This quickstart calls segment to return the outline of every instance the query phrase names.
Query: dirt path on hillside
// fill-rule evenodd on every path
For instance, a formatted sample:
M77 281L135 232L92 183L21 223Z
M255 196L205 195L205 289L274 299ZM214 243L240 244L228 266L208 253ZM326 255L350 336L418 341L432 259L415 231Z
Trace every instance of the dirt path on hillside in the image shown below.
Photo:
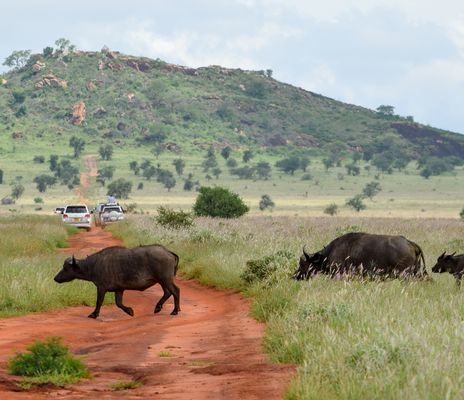
M159 285L142 292L129 291L125 293L125 303L134 308L135 316L129 317L114 305L104 306L97 321L86 317L94 307L74 307L51 312L4 319L0 319L0 399L45 399L63 397L70 399L154 399L173 399L180 400L193 399L281 399L293 369L291 366L271 364L262 351L262 339L265 327L249 317L249 302L236 293L203 287L192 281L176 279L181 291L181 312L176 317L169 314L174 305L171 298L159 314L153 315L154 305L163 293ZM73 352L84 357L85 362L91 371L93 378L65 388L41 387L25 392L20 391L14 383L21 379L6 374L7 360L17 351L22 351L35 340L43 340L50 336L60 336ZM71 248L63 250L64 257L72 253L81 257L105 247L121 243L100 228L93 228L90 232L79 233L70 239ZM117 391L110 386L116 383L138 380L144 384L136 389Z

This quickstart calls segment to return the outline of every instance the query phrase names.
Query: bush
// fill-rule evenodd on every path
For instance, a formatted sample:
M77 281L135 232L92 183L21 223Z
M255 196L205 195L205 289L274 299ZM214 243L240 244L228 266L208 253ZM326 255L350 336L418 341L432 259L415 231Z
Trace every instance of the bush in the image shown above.
M332 216L337 214L338 210L338 208L337 204L333 203L329 205L324 209L324 213Z
M269 195L265 194L264 195L263 194L259 203L259 209L262 211L269 208L272 209L275 207L275 203L274 203Z
M195 214L199 216L204 216L228 218L236 218L241 216L248 212L249 208L236 193L234 193L225 188L219 187L201 187L199 190L199 194L193 207Z
M19 353L8 361L8 369L11 374L33 378L32 383L52 383L58 385L63 385L67 383L74 383L83 378L89 377L89 372L83 363L72 355L67 347L61 344L61 337L50 337L44 342L37 341L28 347L29 353Z
M254 260L250 260L246 262L246 267L241 276L241 277L245 282L250 283L257 281L262 281L268 278L279 269L286 269L294 263L294 257L289 251L277 251L275 254Z
M108 190L107 195L110 195L118 198L127 199L132 189L132 182L126 180L122 178L120 178L110 183L112 184L108 185Z
M359 195L359 194L354 197L346 201L346 205L358 212L366 208L366 207L362 200L363 200L363 195Z
M463 208L460 213L461 220L462 218L464 221L464 208Z
M161 206L157 208L158 214L155 218L156 222L160 225L167 228L173 229L190 228L193 224L194 217L192 213L181 211L176 211L166 207Z

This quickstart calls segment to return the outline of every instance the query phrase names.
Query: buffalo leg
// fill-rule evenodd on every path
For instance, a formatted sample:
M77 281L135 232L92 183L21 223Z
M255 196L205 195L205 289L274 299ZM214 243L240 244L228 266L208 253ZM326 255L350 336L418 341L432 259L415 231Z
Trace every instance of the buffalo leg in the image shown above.
M87 317L96 319L99 315L101 306L103 303L106 292L104 289L97 287L97 296L96 307L94 311Z
M123 298L123 291L116 291L115 294L115 301L117 306L129 315L132 316L134 316L134 312L132 308L130 307L125 306L122 302Z
M177 315L180 310L180 290L173 282L171 290L174 298L174 305L175 305L174 309L171 313L171 315Z
M171 295L172 294L167 287L167 286L162 285L162 288L164 293L162 297L158 302L155 307L154 313L159 313L161 310L163 305L166 301Z

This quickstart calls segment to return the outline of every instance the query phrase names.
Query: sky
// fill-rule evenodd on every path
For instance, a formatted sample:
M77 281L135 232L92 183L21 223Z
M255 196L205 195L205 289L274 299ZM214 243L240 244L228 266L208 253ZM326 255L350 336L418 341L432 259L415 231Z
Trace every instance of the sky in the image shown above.
M392 105L398 115L412 116L416 122L464 134L464 0L309 0L129 0L82 0L78 1L54 0L2 0L2 22L0 26L0 63L15 50L29 50L39 53L47 46L53 46L57 38L66 38L79 49L90 51L101 50L102 46L131 55L162 59L167 62L193 67L220 65L225 67L259 70L271 69L276 79L331 98L375 110L380 105ZM7 68L0 66L0 74Z

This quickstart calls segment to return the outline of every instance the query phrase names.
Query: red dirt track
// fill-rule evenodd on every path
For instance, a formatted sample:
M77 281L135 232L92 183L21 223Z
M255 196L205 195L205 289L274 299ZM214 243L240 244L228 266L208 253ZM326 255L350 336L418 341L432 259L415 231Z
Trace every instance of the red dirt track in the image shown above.
M87 307L75 307L44 313L4 319L0 319L0 399L46 399L62 397L69 399L187 399L281 399L293 371L292 366L271 364L262 351L262 341L264 326L249 317L249 302L236 293L203 287L194 282L177 278L181 296L181 312L176 316L169 315L174 305L171 297L159 314L153 315L154 305L163 294L159 284L143 292L127 291L124 297L125 304L134 308L135 316L130 317L114 305L103 306L98 320L87 318L94 305ZM82 355L94 378L63 388L47 386L23 392L13 384L21 379L6 373L7 360L17 351L22 351L35 340L43 340L50 336L60 336L75 354ZM92 228L91 232L81 232L70 239L71 248L64 251L63 258L73 253L79 258L108 246L120 244L111 234L98 228ZM112 384L133 380L142 381L143 385L136 389L117 391L112 388Z

